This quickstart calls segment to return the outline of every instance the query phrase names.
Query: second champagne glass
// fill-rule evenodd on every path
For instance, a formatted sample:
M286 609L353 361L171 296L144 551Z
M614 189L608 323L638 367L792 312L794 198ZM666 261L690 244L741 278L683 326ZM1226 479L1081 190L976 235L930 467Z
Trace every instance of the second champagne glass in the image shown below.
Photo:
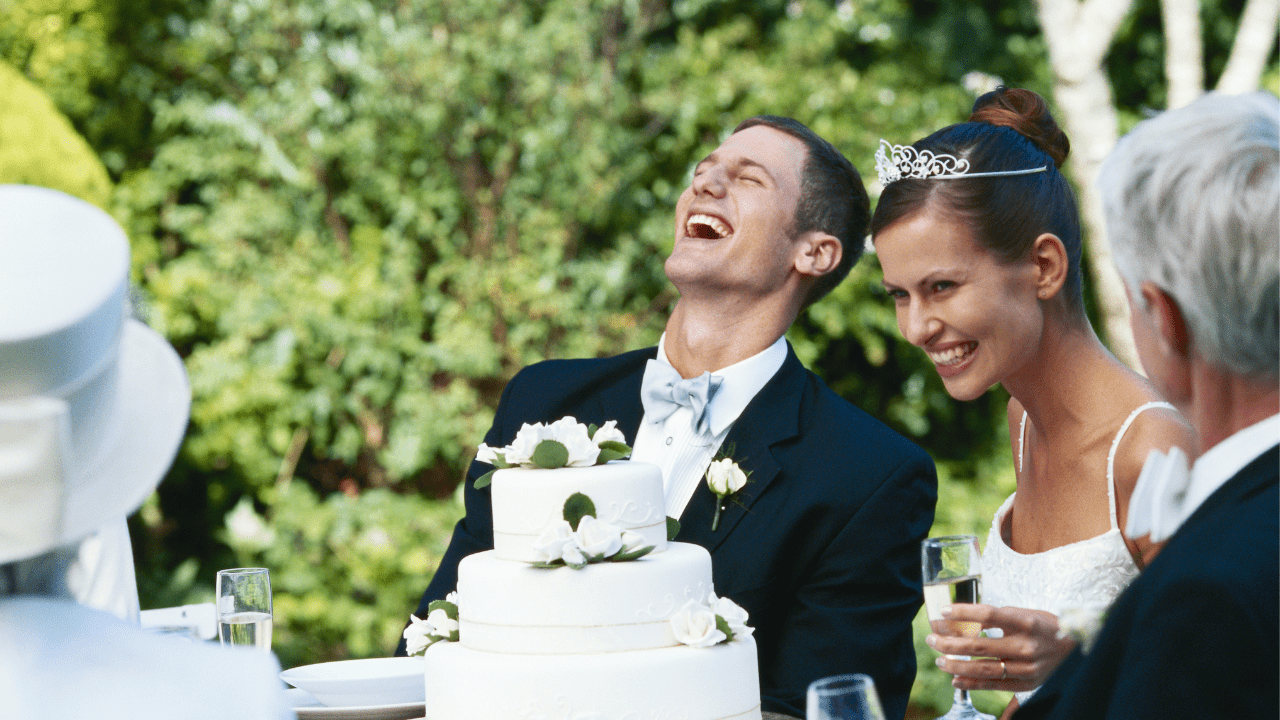
M268 570L264 568L241 568L217 571L216 603L220 642L224 645L249 646L269 651L271 647L272 629L272 599Z
M934 633L977 637L981 631L981 623L953 621L944 618L941 611L955 603L978 603L981 573L979 544L975 535L957 535L925 539L921 549L923 588L927 615ZM950 711L937 720L996 720L993 716L979 712L972 704L967 691L956 689Z
M812 682L807 688L806 711L806 720L886 720L872 679L863 673L828 677Z

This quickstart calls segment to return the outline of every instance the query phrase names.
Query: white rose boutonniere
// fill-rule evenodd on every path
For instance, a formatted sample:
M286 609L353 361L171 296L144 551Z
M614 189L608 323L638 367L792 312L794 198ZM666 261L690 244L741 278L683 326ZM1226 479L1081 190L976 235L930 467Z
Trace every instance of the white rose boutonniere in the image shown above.
M510 445L502 448L496 448L483 443L478 448L476 460L495 466L495 470L514 467L553 469L568 467L587 467L630 456L631 448L625 444L625 438L616 427L616 421L610 421L600 428L579 423L570 415L549 424L523 424ZM478 490L489 484L493 470L474 481Z
M714 533L718 528L720 515L730 501L745 487L749 479L749 473L743 471L736 462L730 459L734 448L730 445L723 453L711 462L705 476L708 487L717 498L711 529Z

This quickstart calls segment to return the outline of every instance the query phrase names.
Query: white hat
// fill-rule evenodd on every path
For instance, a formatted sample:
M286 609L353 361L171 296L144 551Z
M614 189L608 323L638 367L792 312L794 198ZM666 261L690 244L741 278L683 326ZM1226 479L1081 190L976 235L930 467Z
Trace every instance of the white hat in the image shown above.
M124 232L108 214L85 202L55 190L19 185L0 185L0 564L27 558L78 540L136 510L162 480L183 438L190 410L190 390L182 361L163 337L128 315L129 246Z

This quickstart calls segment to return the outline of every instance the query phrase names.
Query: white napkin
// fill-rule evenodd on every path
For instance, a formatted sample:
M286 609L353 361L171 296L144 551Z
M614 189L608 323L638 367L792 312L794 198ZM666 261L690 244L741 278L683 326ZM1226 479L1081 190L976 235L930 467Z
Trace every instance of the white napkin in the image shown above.
M1186 518L1195 510L1196 504L1185 503L1191 478L1187 455L1179 447L1172 447L1167 454L1153 449L1146 459L1130 500L1125 532L1130 538L1150 535L1151 542L1161 542L1174 534Z

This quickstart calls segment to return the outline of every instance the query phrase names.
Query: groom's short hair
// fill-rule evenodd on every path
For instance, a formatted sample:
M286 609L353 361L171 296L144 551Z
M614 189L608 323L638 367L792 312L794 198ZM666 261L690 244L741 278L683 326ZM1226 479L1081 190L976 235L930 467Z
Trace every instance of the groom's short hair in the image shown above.
M863 252L870 215L869 198L859 173L849 160L835 147L803 124L791 118L771 115L759 115L744 120L734 129L735 133L754 126L766 126L790 135L800 141L806 148L806 159L801 171L801 189L795 212L791 234L792 239L810 231L826 232L837 238L843 247L841 261L832 271L818 278L810 288L804 300L806 306L824 297L846 277Z

